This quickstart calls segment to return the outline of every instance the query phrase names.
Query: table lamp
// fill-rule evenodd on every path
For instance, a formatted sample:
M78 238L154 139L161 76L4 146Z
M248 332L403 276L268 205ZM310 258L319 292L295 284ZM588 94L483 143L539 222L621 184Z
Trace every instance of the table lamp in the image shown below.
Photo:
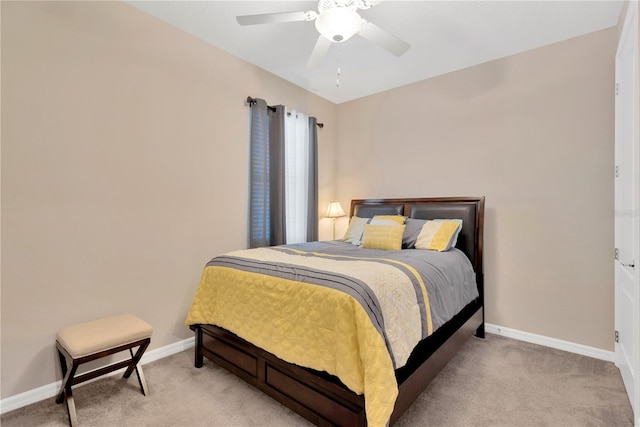
M339 201L335 200L330 201L327 213L327 217L332 218L333 222L333 240L335 240L335 228L336 218L346 216L346 215Z

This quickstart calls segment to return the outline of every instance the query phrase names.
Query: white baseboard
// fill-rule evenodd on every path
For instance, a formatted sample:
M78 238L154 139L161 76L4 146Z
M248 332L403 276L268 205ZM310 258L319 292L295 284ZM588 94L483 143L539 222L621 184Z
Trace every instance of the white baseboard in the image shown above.
M53 398L58 392L61 385L62 381L56 381L56 382L13 396L0 400L0 414L2 414L49 398ZM194 347L195 343L195 336L163 347L146 352L140 361L143 365L172 355ZM107 376L116 375L124 371L124 368L108 374ZM83 384L87 384L98 379L93 379Z
M514 339L565 351L606 361L615 362L615 353L613 352L557 339L534 334L487 323L485 326L485 332L495 334Z
M145 353L140 361L143 365L172 355L189 349L195 347L195 337L191 337L184 340L156 349L150 351Z

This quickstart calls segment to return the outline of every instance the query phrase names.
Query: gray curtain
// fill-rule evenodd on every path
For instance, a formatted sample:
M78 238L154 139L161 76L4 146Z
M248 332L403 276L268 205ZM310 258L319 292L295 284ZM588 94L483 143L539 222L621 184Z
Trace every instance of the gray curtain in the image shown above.
M269 245L280 245L286 243L286 215L285 192L285 125L284 121L286 112L284 106L278 105L269 110L270 125L269 138L270 182L269 195L270 193L270 225L271 229Z
M317 119L314 117L309 117L309 168L308 191L307 241L318 241L318 161L317 156L318 152L317 141Z
M285 228L284 148L284 122L285 110L283 106L269 107L264 99L254 99L250 109L250 186L249 209L249 248L284 244L286 240Z

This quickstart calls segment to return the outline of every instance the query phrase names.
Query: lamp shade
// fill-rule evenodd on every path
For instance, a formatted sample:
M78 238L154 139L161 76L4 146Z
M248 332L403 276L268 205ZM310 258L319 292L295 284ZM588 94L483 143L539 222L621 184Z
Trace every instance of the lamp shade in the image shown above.
M331 201L330 201L327 213L327 217L330 218L334 218L346 216L346 215L339 201L335 200Z
M323 11L316 19L315 24L318 31L325 37L333 42L341 42L345 41L361 30L362 20L356 12L347 8L337 7Z

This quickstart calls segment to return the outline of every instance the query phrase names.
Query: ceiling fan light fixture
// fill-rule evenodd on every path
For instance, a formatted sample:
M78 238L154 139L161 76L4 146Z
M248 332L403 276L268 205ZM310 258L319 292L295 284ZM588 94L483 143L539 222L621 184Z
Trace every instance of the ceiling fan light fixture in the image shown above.
M347 40L355 34L359 32L362 25L362 20L358 14L354 10L338 7L321 12L315 21L315 25L320 34L333 42L343 42Z

